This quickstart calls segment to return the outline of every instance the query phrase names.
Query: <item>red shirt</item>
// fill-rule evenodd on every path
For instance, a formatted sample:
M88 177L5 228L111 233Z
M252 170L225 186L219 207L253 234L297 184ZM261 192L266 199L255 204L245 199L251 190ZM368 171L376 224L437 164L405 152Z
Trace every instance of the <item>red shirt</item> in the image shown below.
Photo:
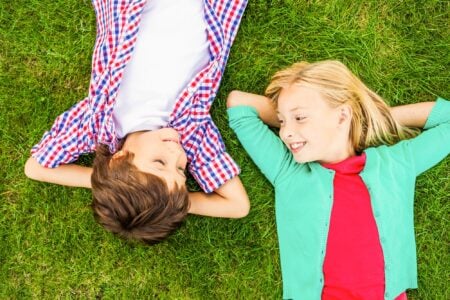
M325 259L323 267L324 277L324 286L321 299L354 299L375 300L384 299L385 284L384 279L384 259L376 223L373 215L369 193L359 174L365 166L366 157L364 153L360 156L355 156L334 164L322 164L327 168L335 171L333 186L334 190L334 199L331 214ZM404 292L400 297L406 298Z

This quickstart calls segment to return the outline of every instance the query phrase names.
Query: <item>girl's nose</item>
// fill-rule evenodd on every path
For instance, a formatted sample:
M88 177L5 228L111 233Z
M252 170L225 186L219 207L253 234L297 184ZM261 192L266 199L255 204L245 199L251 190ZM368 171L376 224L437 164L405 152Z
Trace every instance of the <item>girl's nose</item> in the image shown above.
M291 129L291 128L285 126L281 131L280 129L280 136L284 139L288 139L293 137L293 133Z

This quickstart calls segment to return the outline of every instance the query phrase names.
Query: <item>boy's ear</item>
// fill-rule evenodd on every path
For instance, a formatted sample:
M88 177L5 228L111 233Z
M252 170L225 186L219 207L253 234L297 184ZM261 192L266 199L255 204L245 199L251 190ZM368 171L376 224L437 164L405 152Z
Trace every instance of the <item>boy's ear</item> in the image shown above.
M126 150L121 150L119 151L118 151L114 154L113 155L111 159L112 160L114 160L122 158L126 156L127 152Z

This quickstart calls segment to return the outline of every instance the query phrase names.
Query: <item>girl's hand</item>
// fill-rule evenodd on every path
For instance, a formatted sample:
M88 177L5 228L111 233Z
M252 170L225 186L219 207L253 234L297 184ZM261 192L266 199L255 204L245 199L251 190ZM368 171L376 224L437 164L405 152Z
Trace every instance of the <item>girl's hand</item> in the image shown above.
M422 102L420 103L410 104L393 107L391 107L391 113L395 120L403 126L409 127L422 128L425 124L435 102Z
M256 109L261 120L268 125L274 127L280 127L279 123L275 109L275 105L266 97L259 95L244 92L240 91L232 91L229 95L227 99L227 107L240 106L251 106Z

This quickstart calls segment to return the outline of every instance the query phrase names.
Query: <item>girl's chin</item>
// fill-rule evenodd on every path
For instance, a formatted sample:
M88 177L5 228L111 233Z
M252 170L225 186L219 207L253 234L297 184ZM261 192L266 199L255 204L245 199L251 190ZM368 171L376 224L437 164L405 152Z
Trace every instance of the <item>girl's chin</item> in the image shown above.
M294 160L298 163L307 163L313 161L311 160L310 160L304 157L298 157L297 155L297 158L294 154Z

